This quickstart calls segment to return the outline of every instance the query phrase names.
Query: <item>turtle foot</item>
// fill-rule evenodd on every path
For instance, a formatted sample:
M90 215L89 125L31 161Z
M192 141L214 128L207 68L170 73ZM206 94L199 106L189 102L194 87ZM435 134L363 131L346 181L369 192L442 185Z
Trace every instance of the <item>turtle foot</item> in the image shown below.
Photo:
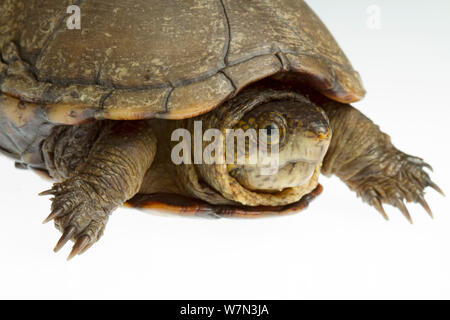
M443 195L442 191L431 179L425 168L432 170L432 167L419 158L408 155L395 149L393 156L387 157L388 164L384 168L379 174L371 174L366 177L361 177L357 180L351 181L350 185L364 201L373 206L380 212L385 219L389 219L383 208L383 203L394 206L400 210L407 220L411 223L413 222L410 214L404 202L411 202L420 203L427 213L433 218L433 214L429 206L424 197L424 193L425 188L430 187Z
M106 203L96 190L96 186L82 180L78 177L74 177L61 183L55 183L52 189L43 192L39 195L54 195L52 202L52 211L48 217L44 220L44 224L54 219L56 228L63 233L54 249L55 252L59 251L69 240L73 240L75 243L68 257L70 259L79 254L83 253L95 243L102 235L110 213L115 206Z

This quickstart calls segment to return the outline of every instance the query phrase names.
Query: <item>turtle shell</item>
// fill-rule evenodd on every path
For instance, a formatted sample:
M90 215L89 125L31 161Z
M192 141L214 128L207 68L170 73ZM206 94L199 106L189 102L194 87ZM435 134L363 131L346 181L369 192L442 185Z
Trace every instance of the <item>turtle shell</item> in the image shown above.
M358 75L325 26L303 0L176 0L166 1L130 0L125 3L119 0L66 1L56 0L5 0L0 3L0 57L0 149L16 156L39 137L45 136L52 124L73 125L95 119L132 120L150 118L179 119L193 117L209 111L236 94L250 84L269 77L290 74L289 79L305 83L329 98L346 103L358 101L365 93ZM68 6L75 4L80 9L81 29L68 29L67 21L71 14L67 12ZM24 159L28 164L38 160ZM35 150L31 150L28 157L32 157Z
M171 194L138 194L126 202L125 206L134 208L145 209L149 209L159 213L177 214L183 216L194 216L212 218L232 217L255 218L295 214L307 208L312 200L313 200L322 193L323 188L319 183L316 188L296 202L282 206L253 206L231 205L214 205L195 198L188 198L183 196Z
M363 97L364 93L359 76L324 25L303 0L200 0L156 1L132 0L125 3L119 0L67 1L5 0L0 6L0 19L3 31L0 36L3 62L0 68L2 72L1 91L24 101L38 104L45 108L47 120L57 123L72 124L93 118L130 120L148 118L178 119L192 117L210 110L251 83L278 73L289 71L304 75L315 88L328 97L343 102L354 102ZM69 30L65 22L70 15L65 12L71 3L79 4L81 15L81 30Z

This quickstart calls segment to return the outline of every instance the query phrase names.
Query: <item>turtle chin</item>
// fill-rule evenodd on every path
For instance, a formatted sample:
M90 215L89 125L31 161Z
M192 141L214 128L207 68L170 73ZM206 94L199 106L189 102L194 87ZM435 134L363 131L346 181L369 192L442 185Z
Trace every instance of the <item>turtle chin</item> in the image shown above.
M288 162L278 168L277 173L269 175L258 166L245 165L234 169L229 173L244 187L253 191L268 192L272 193L281 191L287 188L299 187L308 183L312 177L319 163L315 163L300 161L296 162Z

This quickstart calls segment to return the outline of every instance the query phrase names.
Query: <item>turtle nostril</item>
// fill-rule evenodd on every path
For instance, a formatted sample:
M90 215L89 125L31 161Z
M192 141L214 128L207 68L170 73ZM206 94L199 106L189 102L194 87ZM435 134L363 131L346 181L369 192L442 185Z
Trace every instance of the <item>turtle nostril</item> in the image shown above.
M319 140L327 140L329 138L329 134L327 133L323 134L325 133L319 133L317 137L318 137Z

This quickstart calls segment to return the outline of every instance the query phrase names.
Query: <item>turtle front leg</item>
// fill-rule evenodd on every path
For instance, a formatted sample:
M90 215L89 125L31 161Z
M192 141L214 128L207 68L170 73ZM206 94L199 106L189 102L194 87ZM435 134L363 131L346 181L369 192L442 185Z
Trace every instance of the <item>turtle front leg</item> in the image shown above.
M63 233L54 250L58 252L70 239L75 242L68 259L85 251L101 237L110 213L136 194L139 190L146 172L152 164L156 150L156 139L147 121L103 121L105 122L88 124L72 127L63 126L56 129L43 145L43 152L46 163L52 177L60 181L54 184L52 189L42 192L41 195L54 195L52 202L52 212L44 222L55 220L55 226Z
M398 208L407 219L412 223L411 217L403 201L420 203L432 217L432 213L424 197L424 191L425 187L431 187L443 194L439 187L431 180L425 168L431 169L431 167L421 159L404 153L393 146L388 135L380 131L379 127L357 110L348 105L331 102L323 106L329 118L333 133L333 137L327 154L324 160L322 172L326 175L335 174L348 185L350 189L355 191L364 201L373 206L382 214L384 218L388 219L382 205L383 203L392 205Z

